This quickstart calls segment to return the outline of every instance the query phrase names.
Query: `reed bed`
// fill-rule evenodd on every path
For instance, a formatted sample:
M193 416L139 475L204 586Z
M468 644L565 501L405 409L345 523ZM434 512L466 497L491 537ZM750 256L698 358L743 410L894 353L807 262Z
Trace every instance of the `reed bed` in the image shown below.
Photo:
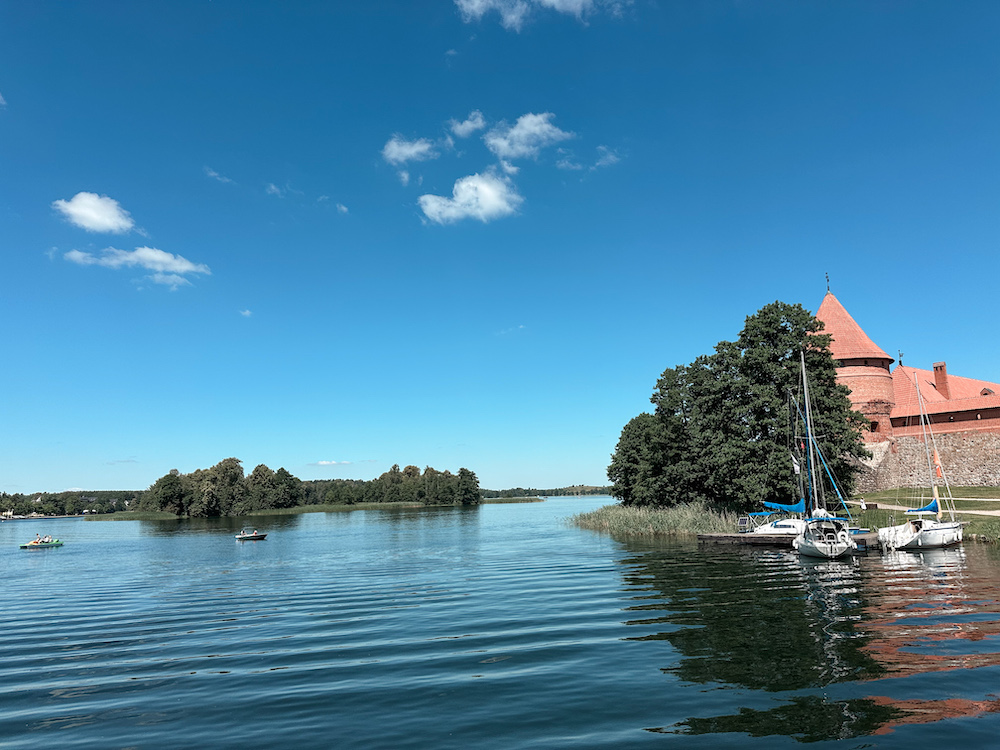
M661 536L735 532L737 525L738 514L713 507L703 501L665 508L634 507L615 504L572 516L568 522L579 527L607 533L613 536L650 537Z
M156 520L176 520L181 517L171 513L162 511L119 511L114 513L98 514L91 514L84 517L89 521L128 521L143 520L147 521Z

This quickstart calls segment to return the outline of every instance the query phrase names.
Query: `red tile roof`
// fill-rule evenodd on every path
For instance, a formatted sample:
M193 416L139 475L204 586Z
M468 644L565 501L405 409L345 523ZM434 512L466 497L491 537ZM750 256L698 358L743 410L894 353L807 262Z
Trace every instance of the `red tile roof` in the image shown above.
M891 413L892 418L920 415L916 387L919 387L927 414L968 411L1000 406L1000 384L952 375L948 375L948 388L951 398L947 399L935 388L935 372L899 365L892 372L895 400L895 406ZM992 391L994 395L981 395L985 389Z
M870 339L832 293L828 291L815 316L825 324L823 332L834 336L830 346L833 358L839 360L860 359L884 359L890 362L894 361Z

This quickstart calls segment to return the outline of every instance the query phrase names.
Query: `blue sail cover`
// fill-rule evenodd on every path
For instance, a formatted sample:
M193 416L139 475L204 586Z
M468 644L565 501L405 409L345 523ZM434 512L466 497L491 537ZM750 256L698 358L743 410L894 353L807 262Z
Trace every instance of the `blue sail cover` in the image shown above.
M913 514L932 513L936 514L940 512L937 499L935 498L927 505L922 508L906 511L907 514Z
M805 513L805 501L803 497L795 505L788 505L764 501L764 506L772 510L790 513Z

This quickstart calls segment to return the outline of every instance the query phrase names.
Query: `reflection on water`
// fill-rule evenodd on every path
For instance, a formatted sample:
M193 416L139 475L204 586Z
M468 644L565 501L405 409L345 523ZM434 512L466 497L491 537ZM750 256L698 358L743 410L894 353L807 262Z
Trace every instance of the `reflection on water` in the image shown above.
M50 745L75 750L136 746L147 748L277 746L293 738L302 750L313 747L465 750L470 747L530 747L534 750L637 747L681 740L692 749L823 741L841 748L993 747L999 734L1000 612L994 590L1000 575L1000 548L977 546L919 554L871 555L839 561L805 560L784 551L704 547L688 542L625 543L568 526L562 520L588 502L570 499L536 504L454 509L393 509L253 518L268 539L258 543L238 543L232 536L248 520L94 523L71 519L0 524L0 563L5 573L0 619L6 651L0 666L0 746L16 750ZM60 549L22 553L15 543L43 529L69 541Z
M735 713L693 717L648 731L687 734L742 733L753 737L788 736L804 742L886 734L901 726L998 713L1000 702L994 695L996 668L1000 663L1000 612L995 593L998 565L982 548L976 548L975 575L963 548L859 557L833 561L804 559L792 553L700 548L695 559L674 549L646 550L628 560L627 584L645 590L631 613L656 612L656 617L632 617L630 625L655 626L656 632L636 636L637 640L666 640L678 651L679 660L662 671L690 684L759 690L778 695L766 702L753 697ZM914 684L913 677L960 669L963 695L947 694L927 698L935 683L926 678Z

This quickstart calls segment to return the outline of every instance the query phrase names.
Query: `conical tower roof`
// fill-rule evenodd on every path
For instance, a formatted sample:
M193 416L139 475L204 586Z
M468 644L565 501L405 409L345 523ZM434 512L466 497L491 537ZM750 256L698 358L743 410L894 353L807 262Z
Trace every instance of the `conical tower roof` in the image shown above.
M832 336L832 341L830 346L833 358L840 361L858 359L885 359L890 363L895 361L870 339L832 293L828 291L820 306L816 316L825 326L822 332Z

